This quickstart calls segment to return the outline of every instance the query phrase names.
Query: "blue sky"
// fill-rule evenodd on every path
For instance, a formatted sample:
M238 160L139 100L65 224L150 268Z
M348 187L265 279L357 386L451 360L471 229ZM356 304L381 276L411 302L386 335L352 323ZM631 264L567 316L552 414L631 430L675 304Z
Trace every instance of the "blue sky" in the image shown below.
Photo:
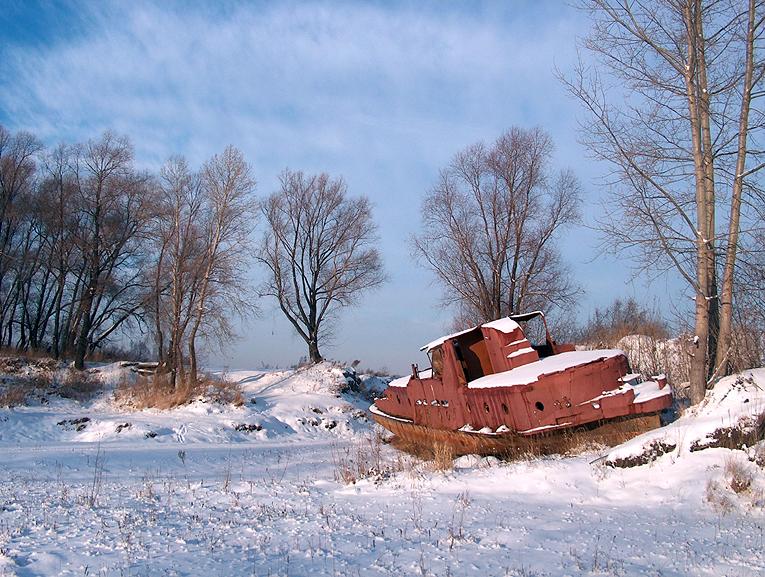
M586 16L556 0L521 2L177 2L40 2L5 0L0 17L0 122L12 130L30 130L48 144L86 140L109 128L132 138L139 166L155 170L171 154L183 154L194 167L230 143L242 150L253 167L261 197L274 191L283 168L328 172L346 179L350 195L365 194L373 200L389 282L340 316L333 344L323 351L326 356L348 361L359 358L364 366L402 371L419 358L418 346L449 330L449 313L437 308L441 291L411 257L408 239L418 228L420 199L452 156L470 143L492 140L511 125L545 128L556 143L555 166L573 168L583 184L586 223L592 223L607 192L598 182L608 168L593 163L577 140L577 123L584 115L555 78L555 68L570 72L576 60L576 39L587 32ZM598 253L598 235L584 225L568 232L562 249L584 291L579 319L618 296L634 296L654 304L669 291L666 281L631 281L628 266ZM260 318L245 321L240 341L209 361L233 368L292 363L305 354L304 345L270 303L264 300ZM244 272L257 284L261 272L255 268Z

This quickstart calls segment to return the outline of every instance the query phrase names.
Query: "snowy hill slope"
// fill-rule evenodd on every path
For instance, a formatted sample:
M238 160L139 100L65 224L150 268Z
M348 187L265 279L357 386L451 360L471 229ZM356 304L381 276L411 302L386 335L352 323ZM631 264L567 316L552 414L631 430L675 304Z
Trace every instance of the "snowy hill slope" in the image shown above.
M349 436L369 428L365 410L369 403L360 396L340 393L348 386L342 368L325 363L296 371L238 371L226 373L221 377L239 384L245 401L241 407L224 405L198 400L188 405L165 411L155 410L135 411L114 401L113 394L116 384L127 370L115 363L96 368L96 373L104 383L104 392L87 403L48 394L34 399L30 404L0 413L0 443L42 442L123 443L234 443L281 437L313 438L330 434L335 437Z

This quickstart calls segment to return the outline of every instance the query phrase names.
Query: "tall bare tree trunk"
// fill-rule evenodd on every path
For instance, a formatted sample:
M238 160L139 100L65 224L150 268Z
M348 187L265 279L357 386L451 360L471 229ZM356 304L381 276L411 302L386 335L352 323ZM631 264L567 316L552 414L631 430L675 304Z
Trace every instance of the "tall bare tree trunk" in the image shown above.
M705 169L705 155L702 132L702 118L703 110L699 102L699 59L704 54L697 51L700 15L698 11L699 1L687 2L684 9L688 38L688 66L685 73L685 80L688 105L694 167L697 226L696 241L696 264L695 329L693 354L690 371L690 388L691 400L695 405L704 398L707 380L707 351L709 335L709 307L710 259L708 254L710 236L709 227L710 221L707 184L708 173Z
M741 206L747 154L747 142L753 81L754 61L755 0L749 0L744 83L739 117L738 146L736 166L733 183L726 253L720 297L720 315L714 375L726 375L730 369L730 355L732 335L733 298L734 290L734 278L739 241Z
M702 0L693 0L693 20L692 25L693 35L688 41L693 43L696 54L697 70L696 88L701 134L704 195L706 218L705 227L706 281L707 315L708 319L707 338L702 344L707 347L707 362L705 380L705 386L713 371L719 328L719 304L717 290L717 276L715 242L716 220L715 216L716 198L712 134L710 123L710 96L708 87L706 55L702 12Z

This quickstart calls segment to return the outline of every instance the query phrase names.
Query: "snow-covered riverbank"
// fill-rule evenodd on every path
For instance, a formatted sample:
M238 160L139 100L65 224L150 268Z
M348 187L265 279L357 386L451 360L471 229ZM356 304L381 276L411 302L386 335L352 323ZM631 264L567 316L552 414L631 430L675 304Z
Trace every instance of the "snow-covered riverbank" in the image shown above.
M49 403L0 410L0 449L3 481L0 485L0 575L162 575L521 575L761 575L765 570L765 523L762 468L750 460L757 448L745 451L714 448L701 451L668 452L646 465L624 469L591 463L606 453L599 452L510 463L467 457L457 460L454 469L443 473L379 443L361 396L342 392L342 372L327 365L300 372L238 372L227 377L241 382L246 404L237 408L198 403L170 411L131 412L116 405L108 393L86 404L53 398ZM750 488L737 494L729 486L730 463L736 463L753 476ZM358 465L378 472L349 484L342 480L343 472ZM765 381L765 373L755 372L750 404ZM708 500L710 486L724 499Z

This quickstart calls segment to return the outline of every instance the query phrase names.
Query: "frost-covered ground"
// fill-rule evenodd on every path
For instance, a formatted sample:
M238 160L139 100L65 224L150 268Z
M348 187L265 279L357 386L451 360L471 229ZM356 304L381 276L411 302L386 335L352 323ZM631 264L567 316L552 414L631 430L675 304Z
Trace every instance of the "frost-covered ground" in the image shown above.
M53 398L46 404L0 411L0 451L2 455L0 494L0 575L205 575L439 575L556 575L765 575L765 514L763 510L763 469L755 463L758 446L742 452L719 448L687 451L691 434L698 437L765 400L765 371L754 371L751 378L721 384L718 398L693 426L684 421L620 450L625 454L637 454L661 434L684 442L645 465L626 469L605 466L600 452L511 463L462 457L451 472L439 472L376 442L373 426L362 411L366 403L353 394L338 392L344 380L339 370L324 365L302 372L238 372L227 376L242 383L246 402L238 408L198 403L177 410L132 412L114 405L109 392L87 404ZM736 494L727 479L733 469L751 474L751 487ZM374 465L383 472L348 484L342 480ZM103 368L113 382L117 368ZM710 486L719 499L707 500Z

